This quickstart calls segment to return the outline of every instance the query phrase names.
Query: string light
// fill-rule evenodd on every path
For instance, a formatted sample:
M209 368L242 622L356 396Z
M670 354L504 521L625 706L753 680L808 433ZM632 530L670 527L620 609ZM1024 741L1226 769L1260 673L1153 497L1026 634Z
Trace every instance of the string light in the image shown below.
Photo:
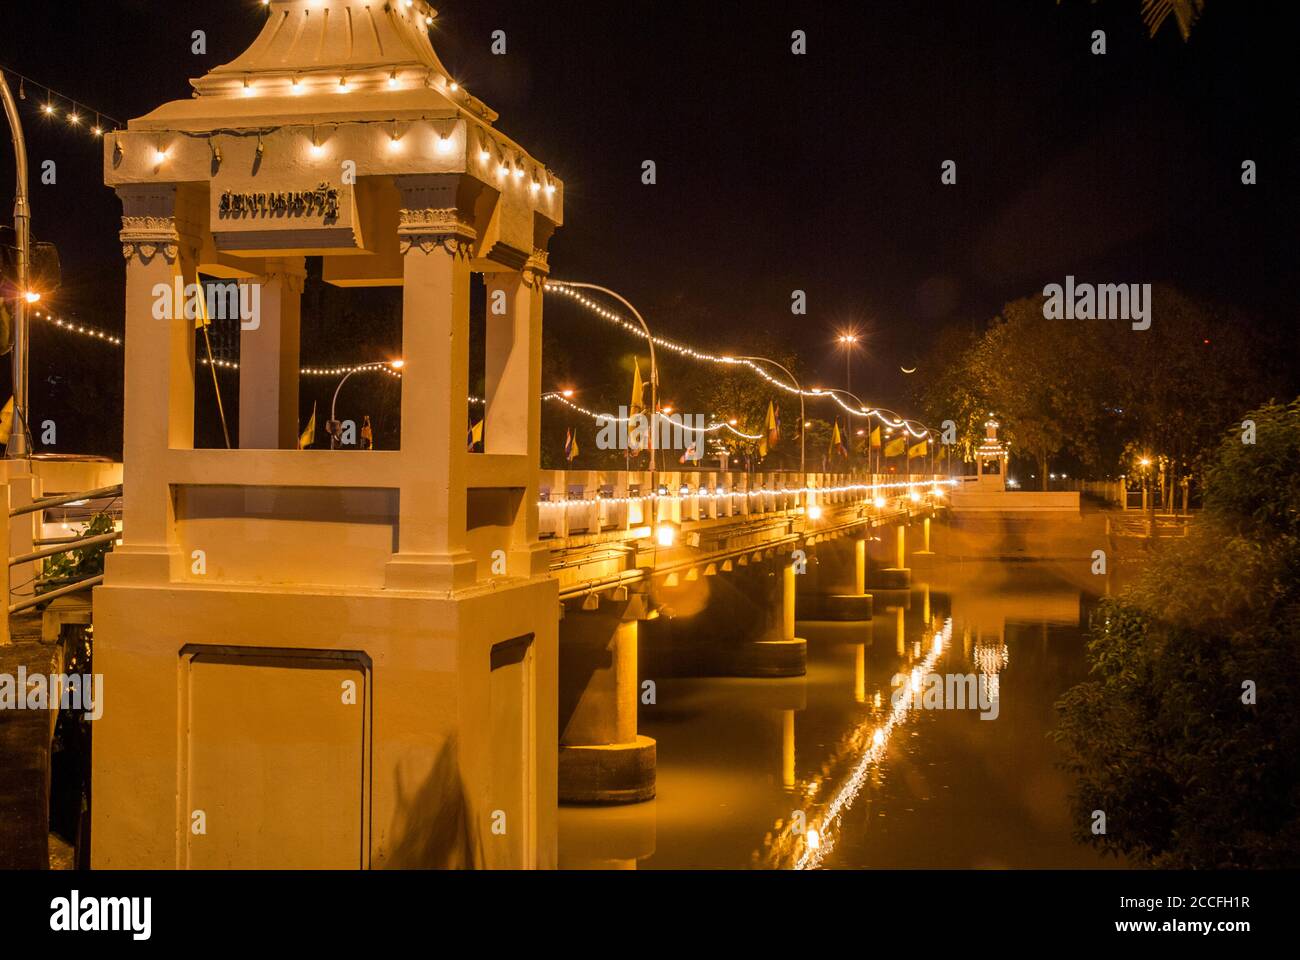
M63 119L70 128L86 129L84 122L88 116L93 115L96 121L89 129L93 136L100 137L106 132L114 131L125 126L122 122L109 115L91 108L82 102L57 91L7 67L0 66L1 71L19 79L19 101L27 101L26 84L31 83L34 88L44 92L44 102L39 108L40 114L49 119Z
M40 311L35 311L32 315L49 323L55 327L66 331L114 345L122 345L122 339L115 334L106 331L65 320Z
M804 486L771 488L762 487L746 491L727 491L720 487L713 493L702 488L698 493L689 493L683 496L656 492L638 496L582 498L558 500L539 499L538 505L553 508L583 508L602 503L620 503L635 504L656 501L674 502L696 498L707 500L721 500L733 497L753 497L792 495L866 494L881 490L909 490L915 488L943 485L955 486L959 481L953 480L936 481L932 478L927 480L893 482L870 484L851 484L833 487ZM877 495L873 503L878 511L885 509L888 501Z
M761 440L761 434L750 435L738 430L731 422L717 422L705 428L696 427L670 419L671 408L667 408L658 414L658 418L667 422L674 427L693 433L712 433L725 429L745 440ZM632 422L636 417L618 417L611 414L598 413L573 402L560 393L543 394L542 399L558 401L581 413L598 421L623 424Z
M718 355L657 336L651 336L651 340L657 348L661 348L693 360L731 366L744 366L770 384L794 396L832 399L849 415L860 417L874 417L889 426L906 429L914 438L929 436L929 430L913 430L912 421L901 418L890 419L882 409L853 407L845 403L835 392L820 389L802 390L773 376L757 363L747 359ZM633 323L615 311L611 310L561 281L547 280L545 289L571 298L598 316L642 339L646 339L646 334L639 324Z

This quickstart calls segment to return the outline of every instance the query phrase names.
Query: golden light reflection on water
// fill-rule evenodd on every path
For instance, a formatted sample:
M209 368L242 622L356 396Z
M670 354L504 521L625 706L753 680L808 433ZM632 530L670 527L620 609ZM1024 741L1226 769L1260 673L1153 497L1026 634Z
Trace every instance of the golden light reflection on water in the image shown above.
M844 813L850 809L867 783L871 781L887 751L891 736L906 723L921 688L921 678L931 673L952 637L952 619L947 618L941 631L935 632L930 652L922 662L914 666L907 684L897 691L892 708L883 723L871 716L852 730L847 740L858 754L858 760L844 780L820 809L804 810L805 823L801 825L791 817L791 822L780 824L777 833L769 842L769 866L784 866L792 862L795 869L816 869L834 848L838 829ZM825 784L817 778L794 790L812 800ZM874 703L880 704L878 692Z

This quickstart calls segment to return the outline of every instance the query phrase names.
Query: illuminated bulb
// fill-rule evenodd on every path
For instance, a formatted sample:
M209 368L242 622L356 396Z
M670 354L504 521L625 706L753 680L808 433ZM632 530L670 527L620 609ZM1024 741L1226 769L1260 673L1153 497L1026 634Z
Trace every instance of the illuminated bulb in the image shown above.
M545 188L545 192L549 195L554 195L556 188L554 184L550 184L548 183Z
M884 744L885 738L884 732L881 728L874 731L872 739L873 746L879 747Z
M405 365L404 359L398 359L391 361L390 365L393 369L398 370L403 369Z
M390 140L389 145L389 150L395 152L401 149L400 139L397 135L393 135Z
M675 542L676 532L674 527L668 523L664 523L657 528L656 535L656 540L659 546L669 548L673 546Z
M480 151L480 160L485 164L490 158L490 152L485 149Z
M389 89L395 89L399 87L400 83L398 79L396 71L394 71L390 76L388 83Z
M324 146L318 143L312 143L310 147L310 151L313 157L320 157L324 151Z
M944 495L944 491L937 487L932 490L932 495L936 498L942 498Z
M41 297L40 293L33 291L28 291L23 298L29 303L36 303L40 301Z
M456 81L452 81L449 85L449 89L453 92L457 92L459 89L459 85Z
M243 83L242 95L246 97L253 95L253 89L250 80L246 78Z
M808 847L813 850L819 849L821 845L820 836L816 829L808 829L807 838Z
M915 503L920 501L921 497L919 493L914 490L909 495L910 500Z
M513 176L517 179L521 179L524 175L524 172L522 168L516 167L513 172Z
M822 507L818 504L813 504L808 507L807 514L811 520L817 520L821 519L823 512Z
M69 123L75 125L79 124L81 119L79 115L75 113L71 113L68 118Z
M439 136L436 141L436 151L443 154L451 152L454 145L451 138Z
M530 183L530 192L534 193L538 192L540 188L540 184L535 180Z
M572 398L574 395L574 391L571 389L568 389L561 391L561 396L565 398Z
M881 496L877 496L874 500L874 506L878 509L883 509L886 504L886 499Z
M93 132L96 137L102 136L103 132L102 128L97 126L93 128Z
M303 92L300 78L294 77L291 81L291 92L295 95L299 95Z
M167 158L167 151L160 149L156 149L154 154L155 164L160 166Z
M508 168L504 165L500 165L498 169L498 173L500 177L505 177L508 173Z
M42 108L43 112L48 115L53 115L55 111L54 107L50 104L46 103Z
M349 87L347 77L341 77L339 83L340 88L342 92L347 92Z
M425 20L427 26L432 26L434 22L434 16L428 15Z

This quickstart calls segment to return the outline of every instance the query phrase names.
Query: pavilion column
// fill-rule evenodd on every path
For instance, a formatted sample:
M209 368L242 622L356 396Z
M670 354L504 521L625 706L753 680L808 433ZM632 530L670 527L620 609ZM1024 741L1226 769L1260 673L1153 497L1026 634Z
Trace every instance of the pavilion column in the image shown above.
M107 559L108 580L150 579L167 581L182 558L172 538L174 512L168 474L169 450L194 448L194 320L186 318L184 298L176 302L176 281L195 282L200 228L187 217L176 184L139 184L117 188L124 207L120 237L126 265L125 330L123 543Z
M467 495L468 365L470 266L476 232L470 224L473 209L458 197L461 178L455 175L395 177L402 196L399 237L403 266L403 354L401 463L398 551L387 565L387 587L450 591L474 583L477 563L466 549Z
M238 446L242 449L296 449L299 435L298 417L301 299L306 274L304 257L265 260L266 274L243 283L259 285L254 318L241 321L240 347L239 424Z
M487 289L485 396L485 454L524 457L526 481L513 522L508 560L510 576L528 577L546 575L549 563L549 548L539 540L537 503L540 462L542 339L544 285L547 274L546 252L536 250L520 272L506 271L484 275ZM503 304L503 312L496 311L496 304Z

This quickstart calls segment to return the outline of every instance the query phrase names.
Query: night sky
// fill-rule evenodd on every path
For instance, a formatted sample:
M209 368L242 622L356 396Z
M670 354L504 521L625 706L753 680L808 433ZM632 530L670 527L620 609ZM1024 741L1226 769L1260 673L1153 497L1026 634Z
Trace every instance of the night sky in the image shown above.
M638 303L660 333L727 352L754 327L785 342L831 383L843 382L843 362L831 341L839 328L856 325L868 338L854 371L855 389L871 402L906 403L907 385L898 367L924 361L926 338L948 324L983 324L1007 301L1072 275L1097 282L1168 282L1242 308L1248 322L1294 345L1298 149L1295 37L1300 35L1300 4L1212 0L1186 43L1172 20L1150 39L1137 0L984 2L749 3L607 2L534 3L446 0L433 41L443 60L468 88L502 115L497 124L567 182L566 224L550 245L555 277L607 283ZM255 38L266 12L250 0L98 0L79 5L6 2L0 17L0 63L125 120L190 93L189 79L233 58ZM120 330L123 270L117 235L120 205L103 183L100 152L89 136L41 120L30 98L24 105L33 168L49 157L60 164L57 186L33 185L34 234L61 247L65 280L56 309L103 328ZM6 143L0 162L0 198L6 222L12 206L12 163ZM808 291L809 316L790 316L793 289ZM207 30L208 56L189 53L194 29ZM808 55L791 55L793 29L808 32ZM1240 184L1244 159L1257 161L1259 185ZM1106 30L1108 55L1090 54L1092 30ZM940 184L940 164L956 160L958 185ZM507 33L507 56L490 54L491 32ZM640 183L644 160L657 162L658 184Z

